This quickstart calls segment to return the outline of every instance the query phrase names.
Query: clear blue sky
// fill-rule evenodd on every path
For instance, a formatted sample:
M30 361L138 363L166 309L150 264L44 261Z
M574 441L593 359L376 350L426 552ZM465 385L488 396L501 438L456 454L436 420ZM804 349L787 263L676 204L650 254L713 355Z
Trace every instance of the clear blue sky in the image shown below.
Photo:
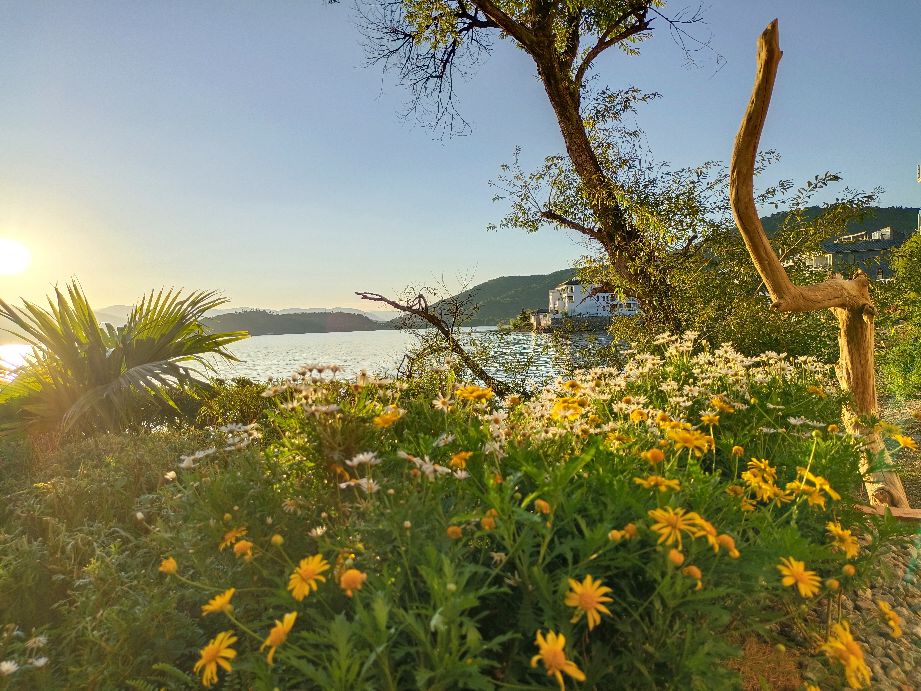
M20 276L0 276L0 296L40 298L54 283L78 276L95 304L127 303L158 285L221 289L237 306L360 306L352 291L396 292L407 284L469 276L476 282L501 275L548 272L568 265L584 251L571 234L549 231L534 235L484 229L505 213L487 183L520 144L530 161L561 150L559 134L530 60L507 42L497 41L494 52L459 89L459 106L474 128L469 136L438 141L430 131L398 116L408 94L378 68L366 66L350 4L327 5L319 0L104 2L0 1L0 236L21 240L35 255L31 268ZM784 157L771 176L801 179L826 170L840 171L857 188L884 187L883 205L919 206L921 195L914 168L921 159L921 3L915 0L868 3L861 0L722 1L703 7L707 24L693 29L726 59L719 72L706 55L701 68L688 68L678 47L663 29L635 58L610 50L598 63L599 78L616 88L632 84L664 95L640 113L655 155L681 165L726 158L753 81L755 39L768 21L778 16L784 55L762 146L779 150Z

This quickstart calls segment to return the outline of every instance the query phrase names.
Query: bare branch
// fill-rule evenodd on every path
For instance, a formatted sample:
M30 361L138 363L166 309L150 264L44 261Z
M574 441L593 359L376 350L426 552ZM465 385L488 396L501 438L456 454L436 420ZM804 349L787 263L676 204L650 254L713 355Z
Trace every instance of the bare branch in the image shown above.
M558 213L548 210L542 210L539 215L545 219L553 222L557 224L577 231L596 240L601 240L602 236L600 231L596 228L589 227L565 217Z
M730 169L730 199L734 218L755 265L773 301L773 308L781 311L796 312L811 311L824 308L858 308L869 305L866 276L861 274L851 281L837 277L821 283L803 287L794 286L766 235L754 202L754 171L758 146L769 106L778 65L782 55L779 46L776 18L764 31L759 39L758 56L758 68L752 94L735 141Z
M774 302L773 308L782 311L797 312L831 308L839 323L839 356L837 375L842 387L851 395L851 402L844 412L844 420L850 432L865 435L869 453L886 455L886 451L878 429L865 423L865 417L877 415L875 363L874 307L869 294L869 280L862 271L851 281L836 277L822 283L799 288L792 283L765 234L754 203L753 182L756 153L769 105L781 53L778 36L778 23L776 19L761 34L758 44L758 67L751 97L735 141L730 171L730 200L734 218L755 265ZM866 473L865 483L872 502L908 507L908 500L898 475L891 471L870 472L868 460L864 459L861 469Z
M417 317L435 328L446 340L452 352L456 354L472 373L492 389L498 396L505 396L512 392L510 387L487 373L466 351L454 335L453 331L456 327L456 320L449 326L440 316L432 312L424 295L420 293L413 300L401 303L376 293L368 292L355 292L362 299L377 302L381 302L403 313Z
M585 55L575 73L574 80L577 87L582 85L585 75L594 60L607 49L628 38L651 28L651 23L647 18L648 6L641 11L628 12L620 17L605 31L599 37L596 43ZM613 35L614 28L619 26L633 16L636 22Z

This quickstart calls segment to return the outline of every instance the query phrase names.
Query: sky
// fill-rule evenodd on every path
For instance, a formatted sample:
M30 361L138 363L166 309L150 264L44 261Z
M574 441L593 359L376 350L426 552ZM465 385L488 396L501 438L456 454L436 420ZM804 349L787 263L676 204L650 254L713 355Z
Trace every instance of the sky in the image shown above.
M443 279L451 289L501 276L545 273L571 265L586 249L570 231L487 231L507 210L488 183L520 145L526 162L563 151L561 138L531 60L507 41L495 40L493 52L457 88L457 107L472 126L468 135L444 139L414 118L402 118L409 93L389 74L367 63L353 5L319 0L95 1L0 0L0 238L18 240L32 251L32 265L20 275L0 275L0 297L37 299L72 278L78 277L93 305L126 304L157 286L220 290L236 307L372 307L354 297L358 289L390 294ZM616 89L634 85L663 97L641 108L640 120L655 156L680 166L727 158L753 82L756 38L770 19L779 18L783 56L762 143L783 156L768 178L804 180L829 169L857 189L885 188L881 205L921 206L915 168L921 161L921 49L921 1L891 0L880 7L860 0L720 1L702 5L704 23L689 30L711 45L692 66L662 23L637 57L610 50L597 61L596 78ZM673 14L689 4L673 1L664 11Z

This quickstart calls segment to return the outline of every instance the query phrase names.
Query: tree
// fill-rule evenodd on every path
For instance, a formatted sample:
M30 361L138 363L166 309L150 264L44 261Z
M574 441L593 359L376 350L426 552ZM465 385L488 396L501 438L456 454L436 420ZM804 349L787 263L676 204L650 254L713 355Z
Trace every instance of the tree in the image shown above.
M815 355L828 362L836 356L836 345L829 333L831 316L820 313L763 313L770 299L734 224L728 193L728 166L714 161L680 169L655 159L636 120L638 106L656 96L629 89L606 94L607 103L616 107L588 110L589 132L602 164L622 191L621 202L632 223L643 232L670 279L669 305L684 329L696 331L714 346L728 341L750 356L769 349L796 355ZM812 256L821 251L821 241L862 216L877 199L878 190L868 193L847 188L815 210L814 197L842 179L828 171L797 187L790 180L781 180L758 195L758 205L787 209L772 235L787 271L798 280L815 280L822 273L810 264ZM579 195L579 180L566 156L549 156L535 171L523 171L516 152L514 163L505 166L493 185L499 190L495 198L510 200L510 211L497 225L536 233L550 216L560 216L590 224L591 211ZM660 334L661 328L647 312L635 317L615 318L611 330L616 340L639 344ZM588 283L619 288L618 292L625 293L605 254L585 255L580 263L580 277ZM761 176L778 157L773 151L759 155L756 172Z
M921 275L916 267L921 266L921 235L915 234L903 245L892 253L890 264L893 270L892 280L883 286L878 295L880 310L877 326L881 343L880 368L884 387L893 393L904 398L921 398Z
M413 108L431 104L434 123L454 128L458 116L453 104L453 82L455 71L465 69L491 48L492 35L512 41L532 59L558 123L574 180L573 190L588 212L584 217L570 218L552 209L544 209L541 220L578 232L604 253L618 287L640 300L649 319L676 332L684 328L671 300L673 288L667 260L654 236L629 211L623 187L611 172L618 167L599 140L606 133L592 123L616 123L618 113L632 106L634 94L589 89L589 74L600 55L614 47L635 54L640 43L650 37L655 19L664 22L680 37L686 37L682 24L697 22L698 16L667 18L662 12L663 0L455 0L367 0L363 12L365 32L371 43L371 58L395 69L414 94Z
M124 327L100 324L76 280L64 292L56 288L46 310L26 300L19 310L0 299L0 317L15 326L33 348L33 353L11 383L4 385L2 398L20 401L19 425L32 431L62 435L70 431L119 431L138 422L137 413L145 403L153 402L175 408L174 393L180 389L201 393L211 390L207 382L198 376L197 366L208 369L207 355L235 359L225 347L249 335L245 332L210 333L200 323L206 312L227 302L214 292L196 291L183 296L179 290L152 291L133 307Z
M404 374L411 377L425 371L429 360L434 357L445 363L447 358L457 358L471 373L502 397L512 392L507 384L488 373L477 358L470 354L461 341L461 327L477 309L472 303L472 294L465 298L446 296L437 302L437 309L432 309L426 293L435 293L437 289L423 288L419 292L408 288L402 301L394 300L373 292L355 292L362 299L385 304L404 314L402 328L414 329L432 327L437 339L442 339L446 347L441 346L422 335L415 357L404 363L407 368Z
M730 168L730 199L735 220L752 260L773 301L772 310L797 313L831 309L839 324L839 358L837 373L842 388L850 393L852 402L844 417L850 431L867 435L869 451L876 454L885 454L885 448L878 429L864 423L877 415L874 321L876 311L869 292L869 278L859 270L851 280L837 275L822 282L809 285L794 285L766 235L758 215L753 190L753 183L759 141L768 110L781 53L779 46L778 24L776 19L762 32L758 45L758 67L751 97L735 140ZM871 501L902 507L909 507L901 481L894 472L884 471L871 474L867 486Z

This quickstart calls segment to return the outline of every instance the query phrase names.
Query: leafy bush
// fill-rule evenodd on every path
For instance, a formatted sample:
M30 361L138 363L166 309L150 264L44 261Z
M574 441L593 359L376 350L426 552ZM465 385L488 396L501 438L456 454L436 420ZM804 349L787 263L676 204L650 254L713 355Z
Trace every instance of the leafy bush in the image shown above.
M76 281L69 285L66 295L56 288L46 310L25 300L21 311L0 300L0 316L22 332L34 351L25 365L17 370L14 381L0 386L8 390L2 397L19 396L17 410L20 425L40 432L97 431L120 431L139 423L138 403L145 400L176 407L171 395L182 388L200 392L208 388L194 366L208 367L205 355L212 354L233 359L224 347L247 336L246 332L208 333L200 322L206 312L226 302L212 292L193 292L183 297L180 291L154 291L142 298L129 314L127 324L116 329L109 324L100 325L79 285Z
M0 627L8 624L16 633L6 654L0 644L0 661L13 660L21 668L7 680L0 674L0 690L8 680L12 688L121 688L127 679L147 673L158 660L180 658L184 652L202 643L203 635L191 615L195 600L163 583L149 578L150 565L161 551L154 538L159 515L167 513L171 520L183 520L170 514L170 494L162 491L181 456L216 442L210 432L168 432L132 435L108 435L67 445L46 456L34 456L27 445L8 437L0 440ZM25 650L15 641L26 641L25 631L42 631L47 643L40 652ZM41 669L30 666L28 654L47 658ZM236 451L237 460L246 455Z
M879 358L880 381L888 392L902 398L918 398L921 394L921 279L917 269L921 256L921 235L915 235L893 252L891 260L893 271L893 280L881 285L879 290L880 316L878 320L878 331L882 347Z
M828 367L808 358L792 360L770 353L749 359L726 347L694 354L691 340L662 339L663 355L635 354L626 367L589 369L531 399L497 402L488 388L453 387L434 400L412 395L402 382L318 383L306 375L271 388L279 406L271 421L278 437L261 463L210 456L162 491L172 496L152 538L161 541L160 576L186 598L198 597L208 644L167 661L204 679L265 688L482 688L553 685L584 678L589 687L710 688L735 686L738 674L727 664L745 635L779 638L808 649L837 634L809 613L871 579L879 554L897 529L890 520L868 518L851 508L861 488L861 447L838 428L841 402ZM161 683L177 672L163 667L145 679Z

